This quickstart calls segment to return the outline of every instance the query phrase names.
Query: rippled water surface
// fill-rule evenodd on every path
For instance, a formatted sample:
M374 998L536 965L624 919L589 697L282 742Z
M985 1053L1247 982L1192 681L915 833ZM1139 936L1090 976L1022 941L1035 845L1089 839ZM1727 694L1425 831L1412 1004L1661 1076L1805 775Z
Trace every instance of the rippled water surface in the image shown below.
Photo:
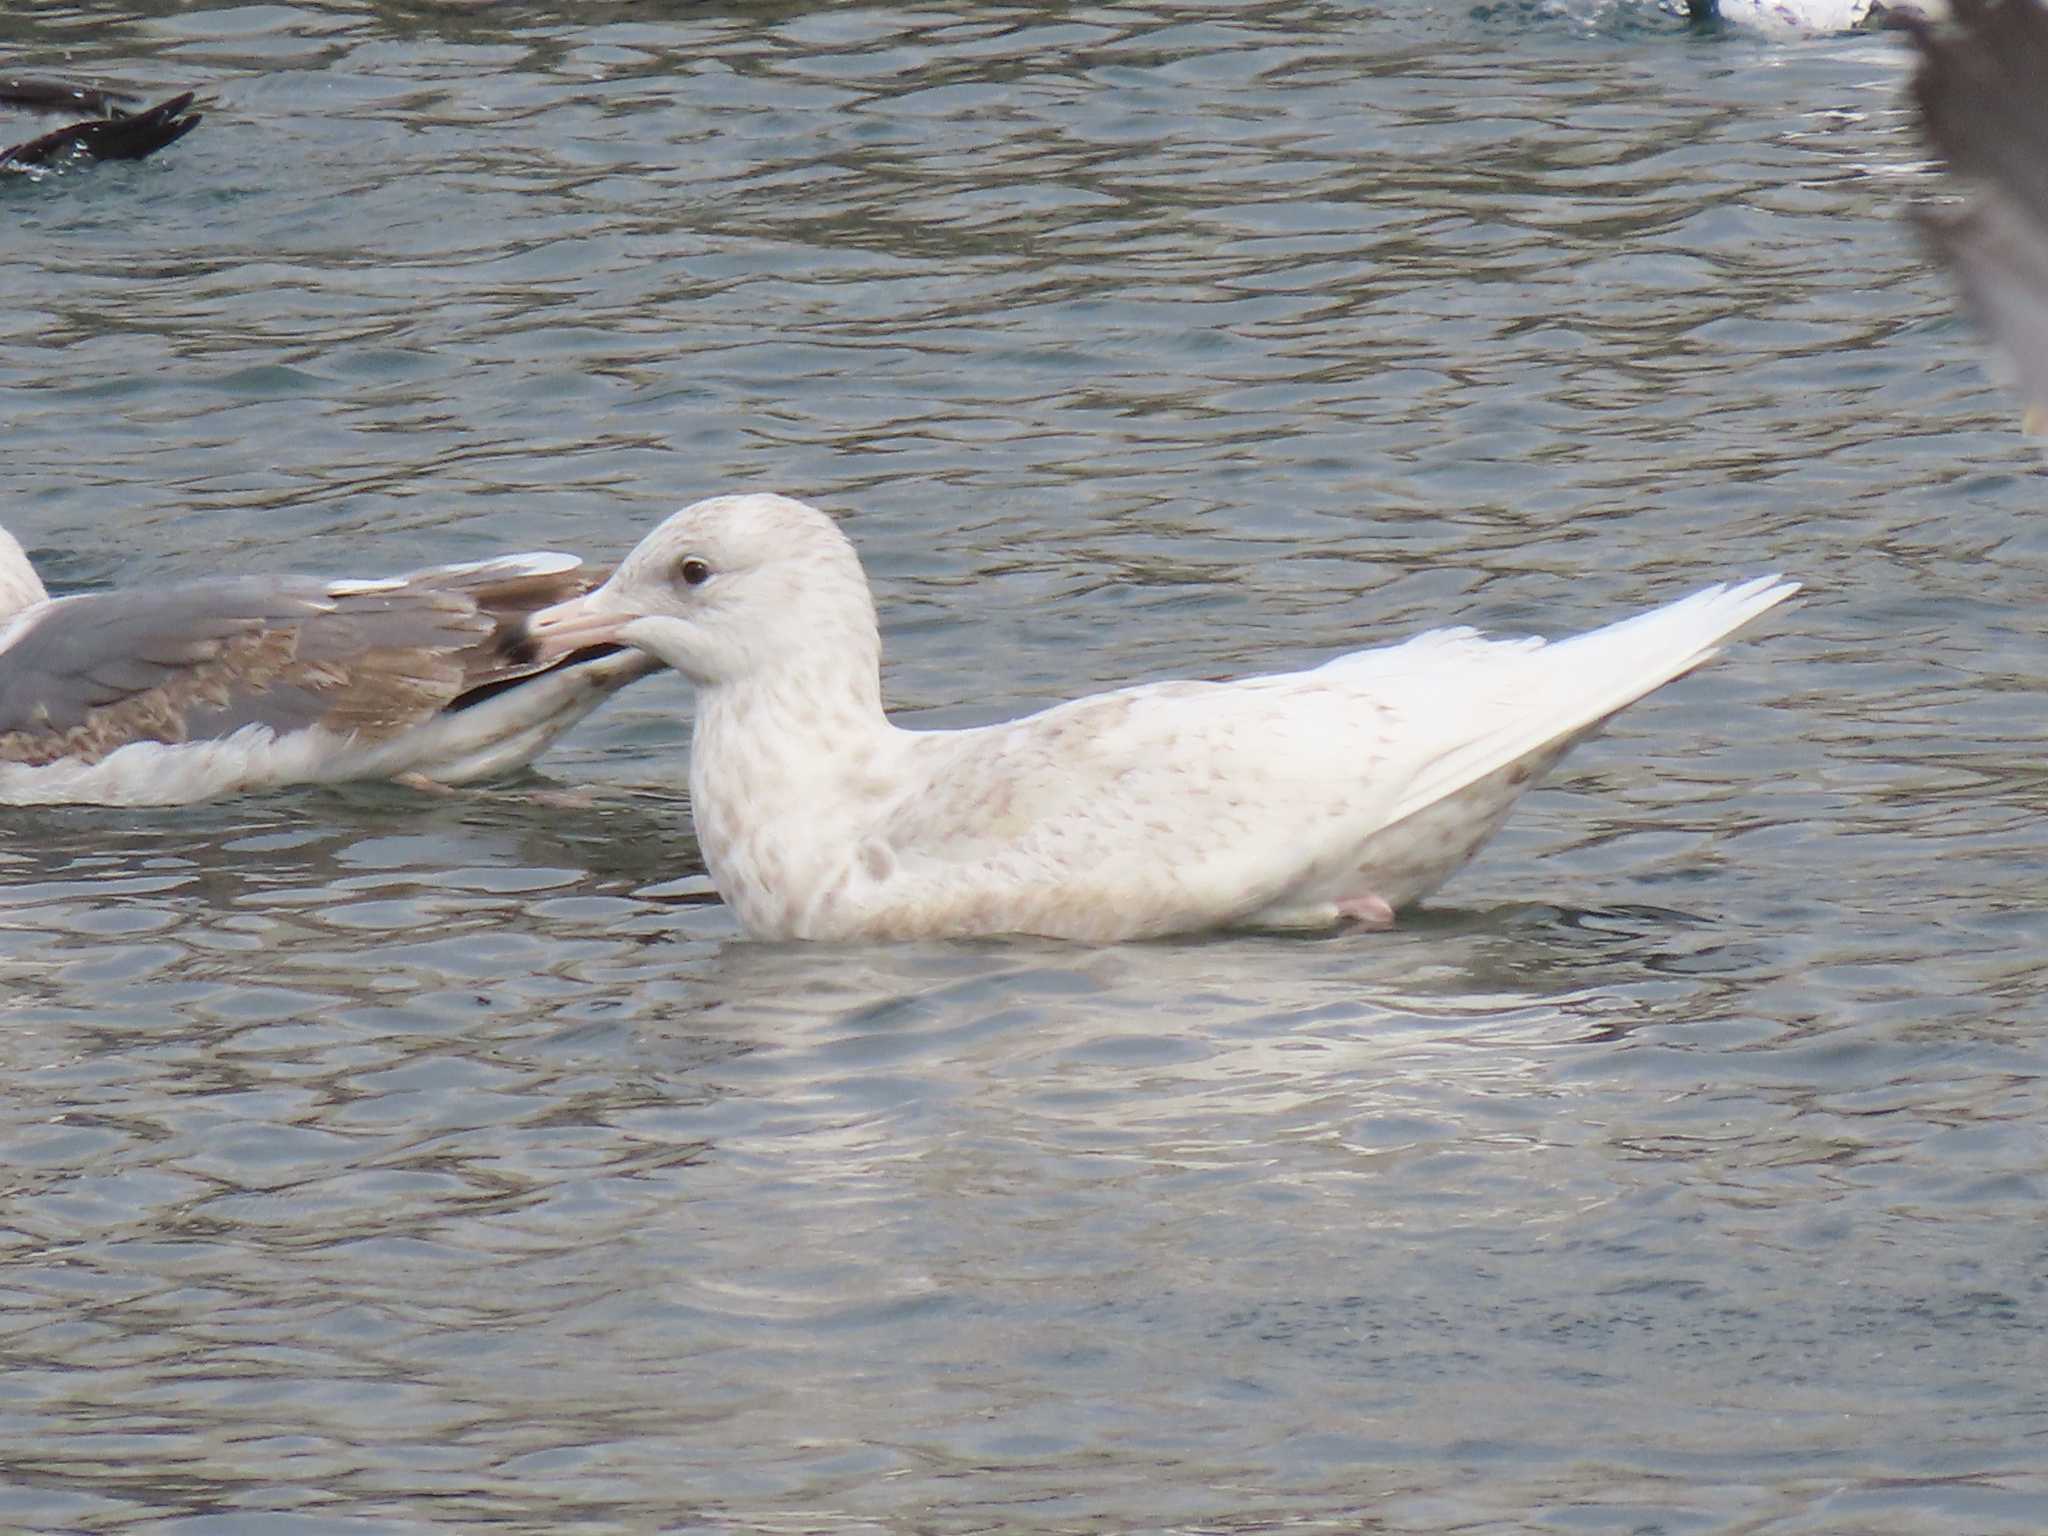
M1578 754L1432 907L1391 934L1079 948L1032 942L810 950L748 943L701 887L682 781L688 694L666 678L622 696L521 781L456 796L307 792L178 812L14 811L0 858L0 1527L65 1532L761 1531L766 1532L1980 1532L2048 1529L2043 767L2047 483L1900 211L1936 191L1903 115L1895 40L1698 37L1650 5L1574 15L1518 4L695 5L147 4L12 7L0 63L208 93L206 125L156 161L0 188L0 473L6 517L60 587L152 582L220 567L366 572L538 545L613 557L675 504L743 484L794 490L843 514L878 582L895 704L923 721L978 721L1118 679L1281 666L1448 620L1564 632L1730 574L1786 569L1811 591Z

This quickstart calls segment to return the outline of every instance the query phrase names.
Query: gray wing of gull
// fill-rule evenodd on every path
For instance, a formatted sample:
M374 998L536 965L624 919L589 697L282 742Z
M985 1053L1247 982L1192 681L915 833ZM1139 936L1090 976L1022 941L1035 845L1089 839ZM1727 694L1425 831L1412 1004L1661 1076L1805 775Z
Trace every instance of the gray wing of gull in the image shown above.
M0 644L0 762L96 761L132 741L188 742L220 739L247 725L262 725L280 735L317 726L373 743L586 658L587 652L538 666L527 653L523 623L529 613L592 589L609 574L565 554L517 554L370 581L289 577L234 578L63 598L30 611ZM611 686L621 686L658 668L651 659L640 669L614 669Z
M1954 0L1952 26L1938 27L1916 19L1907 23L1920 58L1911 87L1926 137L1956 172L1976 183L1972 197L1961 210L1923 211L1919 220L1936 251L1958 280L1973 314L2012 369L2031 406L2048 408L2048 9L2036 0L2011 0L1993 7L1980 0Z
M462 564L431 567L389 580L338 584L352 591L432 589L470 601L489 621L489 633L460 655L465 671L462 693L449 706L458 710L476 699L502 693L527 678L553 672L590 658L593 652L611 653L627 648L605 645L542 664L534 662L525 620L540 609L590 592L610 577L611 567L590 567L577 557L552 551L506 556ZM616 687L661 670L661 664L649 656L645 666L613 670Z
M318 725L373 741L387 738L433 715L461 692L470 673L462 657L489 642L494 623L464 594L403 582L366 592L314 579L248 577L71 597L31 610L0 649L0 761L42 763L72 756L91 762L132 741L184 742L216 739L246 725L263 724L281 735Z

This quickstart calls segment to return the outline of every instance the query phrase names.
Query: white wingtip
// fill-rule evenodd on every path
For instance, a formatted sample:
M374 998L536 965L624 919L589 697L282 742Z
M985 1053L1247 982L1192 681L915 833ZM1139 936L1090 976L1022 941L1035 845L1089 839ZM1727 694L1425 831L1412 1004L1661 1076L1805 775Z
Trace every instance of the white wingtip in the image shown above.
M507 555L431 568L414 574L414 579L430 575L445 575L450 576L484 574L511 576L540 576L562 574L579 568L583 562L579 556L556 551L534 551Z
M1524 758L1547 752L1586 734L1630 704L1712 659L1728 635L1800 590L1799 584L1775 574L1712 586L1664 606L1555 643L1534 645L1514 658L1521 666L1500 672L1491 706L1497 712L1491 729L1456 742L1411 788L1392 819L1406 816Z

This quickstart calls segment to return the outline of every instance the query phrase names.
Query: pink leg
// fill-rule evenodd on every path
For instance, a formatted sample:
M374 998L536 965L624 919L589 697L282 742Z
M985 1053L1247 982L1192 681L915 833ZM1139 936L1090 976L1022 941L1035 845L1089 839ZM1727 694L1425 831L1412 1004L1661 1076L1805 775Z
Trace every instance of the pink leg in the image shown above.
M1368 893L1338 900L1337 909L1340 916L1368 929L1381 930L1394 927L1395 913L1390 904L1377 895Z

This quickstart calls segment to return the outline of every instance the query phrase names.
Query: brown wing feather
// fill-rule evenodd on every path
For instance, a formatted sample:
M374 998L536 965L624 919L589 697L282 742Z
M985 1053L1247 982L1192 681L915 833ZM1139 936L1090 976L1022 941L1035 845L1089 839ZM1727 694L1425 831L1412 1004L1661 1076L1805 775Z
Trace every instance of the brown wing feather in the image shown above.
M523 556L465 566L431 568L385 582L324 582L298 578L249 578L81 597L53 603L0 653L0 761L39 765L70 758L92 763L131 742L179 743L220 739L247 725L265 725L279 736L314 726L369 744L387 740L447 709L468 705L577 657L538 666L525 649L522 627L528 614L597 587L611 572L571 563L560 569L535 569L537 557Z
M476 568L420 572L408 581L433 584L443 590L457 591L474 603L491 624L491 632L459 654L464 673L460 694L496 689L508 683L552 669L566 660L562 657L544 665L536 663L525 635L525 622L535 611L592 591L610 577L612 568L580 564L559 571L505 570L492 564Z
M466 673L462 655L488 640L493 623L459 593L407 590L335 594L324 585L289 579L275 586L253 579L51 602L0 655L0 760L37 765L73 757L90 763L133 741L176 743L219 739L252 724L281 736L316 726L369 743L385 740L430 718L462 692Z
M174 743L188 740L187 720L192 713L227 708L239 691L270 689L293 667L297 636L290 630L266 630L220 642L214 659L188 667L160 685L131 694L118 702L89 709L81 723L62 729L28 727L0 732L0 761L36 766L71 758L92 764L122 746L139 741ZM319 686L328 680L308 678L304 681Z
M329 692L330 705L320 718L320 726L339 734L352 734L366 743L386 740L438 713L462 692L464 672L457 653L384 649L370 651L351 661L345 669L327 669L338 673Z

